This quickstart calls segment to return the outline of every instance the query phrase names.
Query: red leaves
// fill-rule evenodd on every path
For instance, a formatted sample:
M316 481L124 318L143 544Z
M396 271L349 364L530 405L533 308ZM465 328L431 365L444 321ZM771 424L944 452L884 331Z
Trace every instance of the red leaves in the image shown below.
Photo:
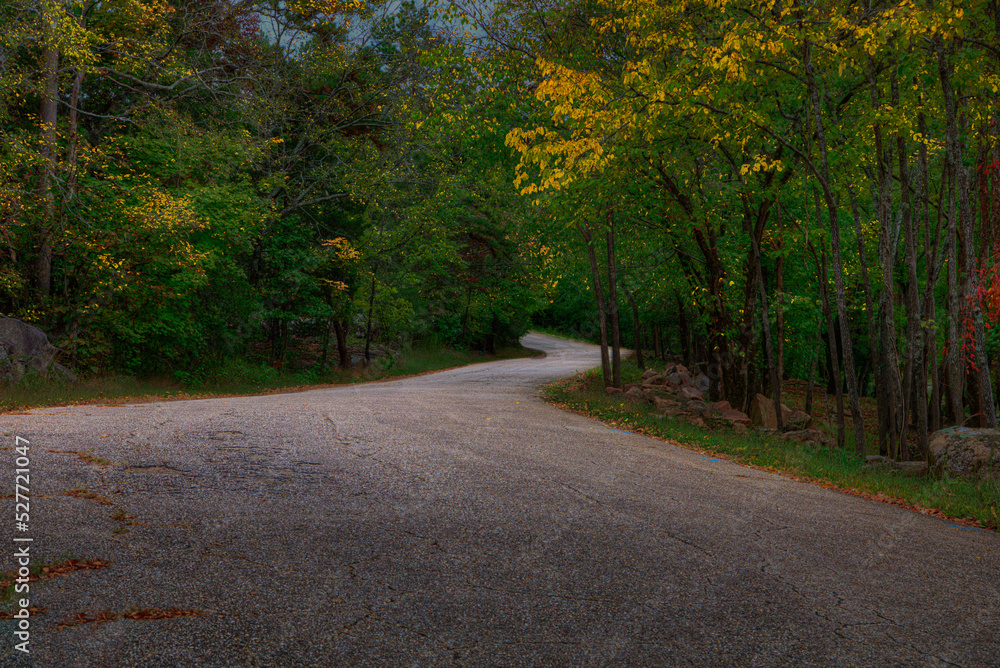
M196 617L204 614L202 610L192 609L166 608L162 609L150 609L140 609L127 613L112 613L105 611L92 613L84 612L78 613L72 620L58 624L55 630L59 631L90 623L99 623L113 621L119 619L127 619L141 621L146 621L185 617Z
M84 560L70 559L63 562L43 566L39 572L30 574L27 581L31 582L59 576L64 576L79 570L93 570L106 568L112 562L100 559ZM10 586L14 581L16 575L11 573L3 573L0 582L0 589Z

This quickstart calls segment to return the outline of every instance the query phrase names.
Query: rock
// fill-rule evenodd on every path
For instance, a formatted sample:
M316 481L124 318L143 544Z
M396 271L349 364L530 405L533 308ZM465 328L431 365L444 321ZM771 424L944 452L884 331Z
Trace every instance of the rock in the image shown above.
M904 462L894 462L894 469L908 475L926 475L928 468L928 463L925 461L908 461Z
M927 473L928 465L926 461L916 461L898 462L888 457L877 455L869 455L865 457L867 467L890 468L908 475L923 475Z
M622 388L617 388L609 386L608 385L605 389L606 394L613 396L622 394L623 392Z
M22 379L27 370L34 370L45 377L53 362L58 349L50 344L44 332L40 329L14 318L0 316L0 382L17 383Z
M884 466L888 467L893 465L895 462L891 458L879 455L869 455L865 457L866 461L866 465L873 466Z
M750 426L751 422L750 418L744 413L731 407L729 408L717 409L723 418L734 424L740 424L744 426L744 429ZM720 403L729 403L727 402L717 402Z
M625 392L623 396L627 399L631 401L646 401L646 397L640 389L636 387L634 387Z
M786 414L783 410L783 427L785 431L796 431L808 429L812 426L812 416L805 412L798 410L790 411ZM786 407L782 406L783 409Z
M726 399L721 401L715 402L709 405L713 408L720 411L720 412L727 409L732 409L732 405Z
M700 391L704 394L706 394L710 391L711 382L710 378L704 374L699 374L693 378L693 382L694 386Z
M777 421L773 400L761 394L757 394L751 401L749 415L753 424L772 430L777 429ZM782 405L782 420L784 431L801 431L811 427L811 416L801 411L793 411L786 406ZM802 415L795 416L796 412Z
M648 386L661 386L666 384L667 380L663 375L655 374L643 380L643 385Z
M642 381L645 381L655 376L660 375L654 370L650 369L645 371L642 375Z
M814 442L815 434L814 430L797 430L783 433L783 438L790 441L802 443Z
M1000 473L1000 430L996 429L955 427L951 427L932 433L928 445L928 462L929 468L939 474L946 471L951 474Z
M670 398L674 398L674 395L669 390L669 388L656 386L652 387L644 386L639 387L648 400L652 402L653 397Z
M749 416L753 424L767 429L772 430L777 428L777 423L773 400L772 400L761 394L756 394L750 403Z
M690 412L699 414L703 414L709 411L709 406L702 401L698 400L692 400L685 405L685 408Z
M678 407L679 403L675 400L670 398L664 398L653 396L652 401L654 407L659 408L674 407Z
M818 445L831 446L835 443L826 434L819 430L815 429L806 429L802 430L790 431L783 434L783 438L794 442L805 443L810 443Z
M684 399L700 401L704 401L704 395L696 388L688 386L682 386L678 392L678 396Z

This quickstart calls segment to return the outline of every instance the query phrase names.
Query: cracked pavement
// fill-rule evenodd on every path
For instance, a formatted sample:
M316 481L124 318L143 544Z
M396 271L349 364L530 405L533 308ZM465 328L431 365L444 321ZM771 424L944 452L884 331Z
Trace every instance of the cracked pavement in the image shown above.
M31 439L31 531L34 559L107 559L110 566L31 583L31 602L46 611L32 618L31 661L13 653L12 621L0 621L0 665L74 666L643 666L1000 666L1000 541L995 533L951 527L949 522L736 465L559 410L537 399L538 385L599 364L596 347L530 333L523 343L548 352L547 358L497 362L396 381L280 395L125 405L49 408L0 417L13 489L13 434ZM170 609L201 610L200 616L150 620L117 619L56 630L77 615ZM72 489L90 490L114 505L66 495ZM131 525L111 517L119 512L136 516ZM2 568L14 568L9 550Z

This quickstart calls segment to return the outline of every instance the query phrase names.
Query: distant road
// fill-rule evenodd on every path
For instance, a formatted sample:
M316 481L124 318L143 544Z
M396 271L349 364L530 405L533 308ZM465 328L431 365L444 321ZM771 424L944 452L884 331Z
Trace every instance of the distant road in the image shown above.
M34 557L108 560L111 565L32 583L32 604L46 610L31 620L33 665L58 667L391 666L999 666L1000 653L1000 539L995 533L950 527L948 522L720 461L553 408L536 397L539 384L600 364L596 347L530 333L523 344L546 351L548 357L497 362L402 380L281 395L118 406L53 408L1 417L7 487L14 491L13 434L31 440L31 523ZM11 620L5 622L3 665L15 665ZM111 621L82 623L56 632L58 622L94 619L101 613ZM73 489L90 491L114 504L64 495ZM7 533L14 536L13 499L8 500ZM141 616L200 615L134 620L121 615ZM13 570L9 548L4 569Z

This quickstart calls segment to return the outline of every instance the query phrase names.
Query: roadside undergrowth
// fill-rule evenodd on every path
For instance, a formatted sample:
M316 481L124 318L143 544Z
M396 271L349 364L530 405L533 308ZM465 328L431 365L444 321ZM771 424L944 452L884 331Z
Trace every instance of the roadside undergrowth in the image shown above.
M172 400L186 400L217 397L246 396L295 392L357 383L386 381L486 362L540 356L544 353L517 345L499 349L495 355L449 348L414 348L388 364L374 365L366 369L341 370L331 369L321 373L311 370L281 373L267 366L248 366L242 362L202 377L192 377L182 382L174 378L155 377L143 379L130 376L95 377L71 383L25 384L13 387L3 387L0 393L0 414L23 411L39 407L90 404L107 405Z
M994 480L973 480L930 475L916 476L869 466L845 450L793 443L772 434L752 431L741 434L695 426L684 421L658 414L648 403L627 401L621 395L609 396L604 392L601 374L597 369L545 386L542 397L556 406L597 419L612 427L651 436L676 445L835 490L895 505L926 514L939 516L965 526L996 530L1000 522L1000 483ZM624 366L623 382L639 380L641 372L633 363Z

